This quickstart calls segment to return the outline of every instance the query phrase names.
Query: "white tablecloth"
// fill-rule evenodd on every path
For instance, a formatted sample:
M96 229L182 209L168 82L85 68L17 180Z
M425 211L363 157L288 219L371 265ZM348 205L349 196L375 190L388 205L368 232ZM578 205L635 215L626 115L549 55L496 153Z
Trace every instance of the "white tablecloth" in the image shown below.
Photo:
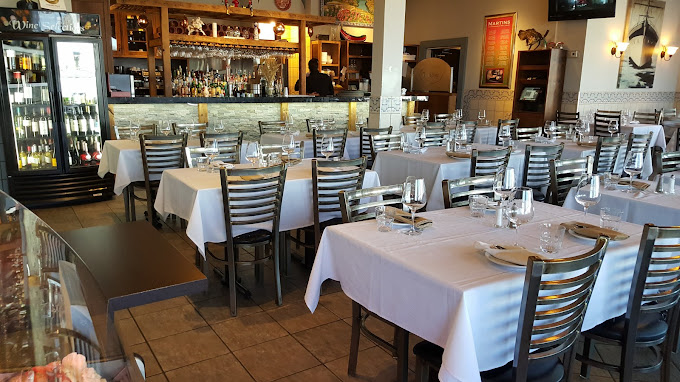
M348 131L347 141L346 141L344 157L348 159L354 159L359 158L359 151L360 143L359 132L355 131ZM307 137L306 133L301 133L296 139L296 141L304 141L305 149L305 158L314 158L314 149L313 140L311 134ZM271 133L261 135L260 144L275 144L279 145L282 144L283 138L283 134ZM366 154L370 156L370 153Z
M475 138L473 143L478 143L491 145L495 145L496 141L497 127L493 126L479 126L476 131ZM410 143L415 143L415 130L412 126L402 127L400 132L406 134L407 138Z
M675 226L680 225L680 186L676 186L676 195L657 194L653 193L656 183L647 181L646 183L652 184L647 192L636 194L621 191L627 186L619 186L617 190L606 190L602 188L602 197L600 202L588 210L594 214L599 214L600 209L606 207L616 208L623 211L622 220L629 222L642 225L649 223L661 226ZM569 193L564 203L564 207L582 211L583 207L577 203L574 197L576 188L572 188Z
M196 169L176 169L163 172L154 207L164 219L169 214L174 214L188 221L187 226L187 235L197 246L199 250L203 253L205 243L214 242L222 242L226 240L220 178L218 173L200 172ZM313 225L313 211L311 165L311 160L305 160L301 164L288 168L282 204L280 228L281 232ZM363 186L365 188L381 186L377 172L366 170ZM255 226L243 226L234 231L235 235L255 230ZM342 215L338 214L326 214L321 216L322 222Z
M431 218L435 224L421 235L414 237L395 232L377 233L375 220L329 227L323 234L306 290L305 301L312 312L317 307L322 282L328 278L339 281L346 295L380 316L413 333L444 348L443 361L439 376L441 381L480 381L480 372L501 366L513 359L514 348L525 273L506 269L489 262L472 244L479 240L494 243L506 243L515 240L512 230L492 228L492 215L480 220L469 217L469 208L461 208L422 213L423 217ZM632 236L624 241L611 243L603 262L583 326L584 331L625 311L642 227L623 222L621 230ZM535 217L532 222L520 227L520 241L532 251L538 246L539 223L549 221L583 220L583 213L537 202ZM552 257L568 257L583 253L592 248L594 241L581 239L566 235L562 251ZM596 224L599 218L590 214L585 222Z
M645 134L652 133L652 137L650 146L654 147L655 146L660 148L665 151L666 147L666 141L665 134L663 126L659 125L643 124L629 124L621 127L621 133L630 134L630 133L639 134Z
M470 158L449 158L446 154L444 147L430 147L424 154L406 154L399 150L379 152L375 162L373 168L379 175L383 185L403 184L407 176L416 176L424 178L428 193L428 199L427 210L430 211L444 208L442 185L442 180L470 177ZM523 172L523 152L517 151L511 155L509 166L516 168L518 179L521 179ZM497 148L496 146L473 144L475 148L482 150Z
M120 195L123 191L130 183L138 181L144 181L144 174L142 162L140 145L139 141L127 140L107 140L104 144L101 161L98 170L98 175L103 178L108 173L115 174L114 193ZM240 159L242 163L249 163L245 157L245 147L247 142L243 142ZM198 140L193 139L188 142L189 146L196 147L200 145Z
M676 119L663 122L665 136L670 138L667 145L669 151L676 151L678 136L678 127L680 127L680 119Z

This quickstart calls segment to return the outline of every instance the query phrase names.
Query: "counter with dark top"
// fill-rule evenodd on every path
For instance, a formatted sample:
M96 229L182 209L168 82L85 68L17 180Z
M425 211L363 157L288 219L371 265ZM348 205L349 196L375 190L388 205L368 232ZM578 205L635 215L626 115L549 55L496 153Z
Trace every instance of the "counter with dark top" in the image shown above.
M365 102L369 100L369 96L357 97L343 96L333 97L296 96L280 97L112 97L108 98L108 104L199 104L203 103L207 104L214 103L298 103L321 102ZM401 96L402 102L423 101L427 101L427 96Z

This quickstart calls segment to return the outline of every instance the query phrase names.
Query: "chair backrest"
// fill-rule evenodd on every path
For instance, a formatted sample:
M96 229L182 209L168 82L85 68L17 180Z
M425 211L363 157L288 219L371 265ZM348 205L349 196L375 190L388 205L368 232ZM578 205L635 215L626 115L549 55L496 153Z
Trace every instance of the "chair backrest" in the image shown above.
M620 110L602 110L598 109L596 113L597 113L606 117L620 117L622 113L622 111Z
M512 138L512 139L516 139L517 131L516 131L519 125L519 118L517 119L509 119L505 120L501 119L498 120L496 138L496 144L500 144L500 138L499 140L498 134L501 130L502 127L507 126L510 128L510 134Z
M566 139L567 135L568 132L574 128L574 125L560 122L556 125L556 129L554 133L553 134L554 137L560 139Z
M200 157L206 157L206 153L207 149L200 147L192 147L188 146L184 148L185 152L185 166L188 168L196 168L197 166L196 160Z
M677 109L675 108L664 108L660 110L660 114L663 121L676 119L677 117Z
M130 126L123 126L115 125L114 128L116 139L130 139L132 131L131 132ZM146 125L140 125L140 128L137 135L148 134L154 135L157 134L157 129L155 124L150 124Z
M597 240L593 249L581 255L564 259L542 260L533 256L529 258L526 271L520 311L520 320L516 336L513 369L514 381L526 381L531 361L551 357L559 357L565 353L564 367L567 374L570 369L571 351L579 336L588 305L609 240L603 236Z
M615 137L599 137L598 140L594 160L594 172L601 174L607 172L614 172L615 167L623 140L620 136Z
M669 152L655 151L653 159L654 174L663 174L671 172L675 172L680 171L680 151L673 151Z
M371 165L375 161L379 152L384 151L399 150L401 147L402 134L383 134L381 135L374 135L370 136L371 148Z
M546 199L552 204L562 206L571 188L576 185L583 174L593 174L593 156L587 156L586 158L582 158L559 160L550 160L549 164L550 178L550 185Z
M333 137L333 145L334 151L330 158L342 158L344 155L348 129L326 129L324 130L312 129L314 149L313 152L315 158L324 157L321 153L321 145L324 137Z
M559 126L560 124L565 125L575 125L577 121L580 117L580 113L578 112L573 112L575 113L569 112L557 111L556 122Z
M525 187L529 187L535 190L539 190L550 185L550 160L557 160L561 159L561 155L564 147L564 142L557 145L532 145L528 144L525 149L524 170L522 185Z
M313 129L322 127L331 129L335 128L335 126L336 122L334 118L317 118L315 119L306 119L306 123L308 131L308 132L312 132Z
M442 181L442 188L445 208L453 208L469 205L468 197L471 195L485 195L489 197L493 197L493 183L495 176L493 175L485 175L483 176L479 176L466 178L452 179L447 179Z
M231 133L200 133L200 142L201 146L205 146L205 141L209 139L218 140L219 154L215 159L228 163L236 164L240 163L241 151L243 136L242 131Z
M178 135L185 133L189 136L188 137L196 138L200 136L200 134L207 132L207 123L191 123L187 124L177 123L172 123L173 130L173 134Z
M360 131L360 148L359 156L369 156L371 153L371 141L370 136L377 135L392 134L393 127L391 126L387 128L373 128L361 127L359 131Z
M59 354L64 355L74 352L84 356L86 359L89 366L93 367L96 371L101 372L100 365L100 361L102 358L101 348L96 344L91 341L88 337L74 330L66 328L59 328L48 335L51 339L48 343L58 343L58 347L57 347Z
M423 147L441 146L445 146L449 135L449 132L445 130L426 128L425 138L423 142Z
M375 207L379 206L396 205L401 206L401 196L403 192L403 183L397 185L383 186L371 188L360 189L352 191L341 190L339 193L339 198L343 221L343 223L347 223L371 219L375 218ZM370 198L372 201L361 203L362 199L367 200Z
M434 117L434 122L443 122L452 118L453 114L447 113L443 113L439 114L435 114Z
M643 124L657 124L661 122L659 122L660 112L645 112L635 111L633 115L633 120L637 121Z
M652 132L645 134L636 134L632 133L628 135L628 139L626 149L626 156L631 150L638 151L642 151L645 153L647 153L650 147L653 134Z
M412 116L402 116L402 125L405 126L413 126L417 124L421 119L421 117L419 116L414 115Z
M283 153L283 144L260 144L260 149L263 155L274 153ZM295 141L295 150L291 155L300 159L304 159L304 151L305 141Z
M535 136L542 134L542 127L538 126L539 127L517 127L515 130L515 135L513 135L513 140L520 141L533 141Z
M163 171L170 169L183 168L184 166L185 150L187 142L187 135L153 136L155 135L140 135L140 146L146 186L148 197L155 199L155 194Z
M466 129L467 143L468 144L472 144L474 143L477 131L477 121L466 121L460 124Z
M232 242L234 237L233 230L235 226L243 226L266 223L271 223L272 239L278 235L282 197L287 169L284 164L270 167L258 168L221 169L220 174L224 215L227 238L227 242Z
M286 121L258 121L258 125L259 129L261 135L269 133L280 133L286 126Z
M470 177L495 174L502 167L507 167L513 149L511 146L497 149L485 150L473 149L471 154L470 173Z
M67 254L70 253L69 248L64 240L50 228L39 223L36 223L36 228L40 241L40 257L41 261L40 266L44 272L55 271L59 271L59 261L63 260L67 260Z
M322 219L327 220L322 215L334 214L341 213L341 208L339 200L339 191L353 191L361 189L363 184L366 168L366 158L362 157L358 159L334 161L319 160L317 159L312 160L313 209L314 213L315 247L317 249L321 235L321 229L320 225Z
M594 130L593 135L598 136L610 136L610 133L608 131L609 123L613 120L617 121L620 127L621 117L620 112L611 112L599 111L594 114Z

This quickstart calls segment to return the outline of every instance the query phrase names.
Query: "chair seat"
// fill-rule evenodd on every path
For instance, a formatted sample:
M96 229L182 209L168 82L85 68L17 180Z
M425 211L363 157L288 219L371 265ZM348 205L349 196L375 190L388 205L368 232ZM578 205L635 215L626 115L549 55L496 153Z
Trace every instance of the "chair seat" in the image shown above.
M262 229L258 229L258 230L242 234L237 236L233 238L233 243L236 245L253 245L273 240L272 239L272 232Z
M645 314L641 316L638 326L636 342L651 342L663 339L668 329L668 324L664 321L662 316L658 312L653 314ZM584 335L592 334L597 336L619 341L623 341L623 335L625 320L624 315L611 319L585 332Z
M563 366L557 357L549 357L551 358L542 359L531 362L528 369L528 377L527 381L536 382L554 382L561 381L564 376L564 370ZM435 365L441 365L442 362L443 348L427 341L423 341L414 346L413 352L417 357L421 357L426 362ZM487 371L481 373L481 379L485 382L498 382L513 381L512 370L512 361L500 367Z

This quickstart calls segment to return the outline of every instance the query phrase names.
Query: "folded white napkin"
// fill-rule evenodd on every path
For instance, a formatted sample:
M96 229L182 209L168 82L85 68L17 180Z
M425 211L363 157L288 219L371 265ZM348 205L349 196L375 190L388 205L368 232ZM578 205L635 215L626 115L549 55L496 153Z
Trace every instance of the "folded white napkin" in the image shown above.
M498 259L514 264L522 266L526 266L528 262L528 258L531 256L535 256L542 259L542 256L536 253L529 251L522 247L509 245L499 246L477 241L474 245L475 248L483 251Z

